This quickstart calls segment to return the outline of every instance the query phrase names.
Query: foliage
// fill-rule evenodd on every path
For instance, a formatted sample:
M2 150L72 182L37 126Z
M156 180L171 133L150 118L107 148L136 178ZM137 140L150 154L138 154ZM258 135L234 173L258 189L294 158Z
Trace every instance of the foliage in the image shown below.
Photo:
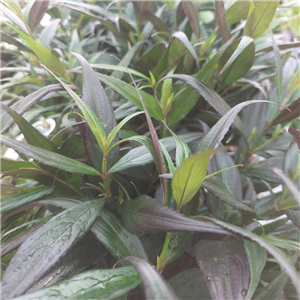
M299 227L300 133L298 129L300 92L299 71L299 34L296 24L299 3L288 1L186 1L24 1L16 2L4 0L1 5L3 19L1 48L2 54L1 130L2 266L2 294L4 299L144 299L297 299L299 294L298 271Z

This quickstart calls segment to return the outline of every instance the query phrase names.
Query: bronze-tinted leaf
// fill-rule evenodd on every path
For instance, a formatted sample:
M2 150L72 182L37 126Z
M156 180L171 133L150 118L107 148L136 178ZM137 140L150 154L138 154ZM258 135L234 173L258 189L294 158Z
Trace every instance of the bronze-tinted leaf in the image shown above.
M36 27L40 22L44 16L44 15L48 9L49 3L51 1L42 0L44 1L36 0L32 6L29 15L29 25L31 30L34 31Z

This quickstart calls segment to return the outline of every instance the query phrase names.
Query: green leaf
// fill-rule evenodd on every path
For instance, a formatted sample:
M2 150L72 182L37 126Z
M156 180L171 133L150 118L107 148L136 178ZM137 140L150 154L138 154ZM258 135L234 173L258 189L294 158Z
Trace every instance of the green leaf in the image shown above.
M49 194L53 191L53 187L47 187L43 188L39 187L35 187L23 192L14 194L2 199L1 204L1 212L4 213L8 212L14 209L37 200L42 197L48 194Z
M136 269L140 274L143 283L145 295L147 300L154 299L167 300L171 299L177 300L178 298L169 286L155 269L148 261L144 259L139 257L130 256L125 258L128 261L133 264Z
M299 283L297 274L294 270L293 268L283 255L270 243L263 238L245 229L223 221L213 218L209 218L209 220L219 225L228 230L252 241L256 243L263 248L267 250L277 261L286 272L290 278L297 292L299 293L300 291Z
M169 280L169 284L176 294L181 299L196 300L200 299L211 300L210 293L207 287L204 279L200 269L196 268L185 270L177 274Z
M179 39L183 44L189 51L195 60L195 61L198 66L199 62L198 57L194 49L184 32L178 31L174 33L173 33L170 39L175 38Z
M30 294L26 294L26 300L45 299L67 299L72 300L79 299L83 300L90 299L112 300L120 296L125 294L141 283L140 277L133 267L122 267L113 269L93 270L87 271L51 286ZM24 296L19 297L15 300L24 300Z
M212 128L208 133L200 142L198 146L196 151L198 152L202 152L209 149L217 147L229 129L235 118L242 108L243 108L250 104L255 103L267 102L269 101L257 100L251 100L239 104L234 107L223 116Z
M202 186L203 187L222 201L223 201L229 205L239 210L245 211L248 215L247 214L247 218L252 219L255 215L256 213L250 208L237 200L226 187L222 180L216 176L212 176L212 177L207 178L203 181Z
M7 106L3 104L0 104L0 107L8 113L14 120L18 125L18 126L23 134L28 144L38 147L42 149L48 150L52 152L57 152L57 148L54 143L42 134L35 128L25 119L18 114Z
M247 240L244 240L244 246L247 257L249 264L251 275L250 284L246 295L245 300L251 300L254 293L259 283L260 278L262 270L263 270L266 262L267 256L265 249L259 246L255 243L251 242Z
M290 79L288 85L288 93L291 94L293 93L300 88L299 75L300 77L300 69L297 70L299 71L296 71ZM278 48L278 45L277 46Z
M239 0L238 0L226 10L226 18L228 25L234 24L247 17L250 5L249 1Z
M274 235L265 235L262 237L273 245L280 248L293 251L298 251L300 247L300 242L292 240L290 240L278 237Z
M49 3L49 1L35 1L30 10L28 18L29 20L29 25L32 32L33 32L44 16L48 9Z
M97 199L84 202L77 205L59 214L37 230L29 239L25 241L14 256L4 274L2 284L2 293L3 297L8 298L21 295L24 293L36 282L70 249L72 245L88 231L105 202Z
M172 189L174 198L178 206L180 207L187 203L192 199L199 189L205 177L207 170L207 166L211 155L218 151L222 149L212 149L206 151L199 154L194 155L184 160L175 172L172 182Z
M51 166L70 172L75 173L90 175L99 175L99 172L95 169L89 166L70 158L45 150L41 149L37 147L20 142L6 136L0 134L0 140L2 144L15 150L16 151L45 164Z
M50 25L44 28L40 34L39 38L44 47L48 48L50 45L55 35L59 25L61 21L60 19L55 19L51 21Z
M113 173L128 169L133 167L140 166L144 165L148 163L153 162L153 157L148 147L142 146L132 149L126 154L110 168L109 173ZM175 141L173 137L170 137L159 140L163 144L167 151L175 150L176 146ZM181 138L187 143L199 139L199 133L190 133L188 134L181 135Z
M110 87L117 92L130 101L135 105L143 111L143 107L141 102L138 96L138 94L134 87L127 83L118 79L105 75L101 74L97 74L99 79ZM148 110L151 117L153 117L158 120L162 120L163 116L159 105L152 96L147 93L140 91L142 97Z
M249 265L242 241L230 239L223 241L203 240L203 239L195 245L194 249L198 264L205 279L206 283L211 295L212 299L230 299L243 300L245 297L249 287L250 277L250 270Z
M247 37L243 37L235 41L228 47L222 55L219 62L219 69L221 69L219 78L224 84L228 85L245 75L248 70L252 67L254 60L254 52L255 46L252 38Z
M255 39L260 36L265 32L272 20L274 16L277 6L278 8L279 1L277 0L273 0L269 1L260 1L254 8L249 16L248 16L246 24L244 28L243 35L251 37Z
M126 200L120 207L121 216L125 226L130 232L137 234L145 233L168 232L206 232L218 234L228 234L228 231L220 229L220 227L213 224L209 221L202 221L187 217L165 206L148 196L143 195L133 200Z
M224 4L223 0L219 0L221 1L215 1L215 11L217 22L221 35L223 42L224 43L225 43L231 38L231 34L228 27L225 16L225 11Z
M91 229L91 230L96 236L99 240L115 258L118 261L127 256L137 256L147 258L147 256L141 243L137 236L129 232L124 228L122 223L117 217L106 210L102 210L100 216L96 220Z
M222 115L226 114L230 110L230 106L214 91L204 84L193 77L188 75L180 74L173 74L175 75L170 75L166 76L159 81L157 83L158 86L159 82L168 78L172 78L180 80L184 82L192 87L211 105L216 111ZM235 121L235 126L238 128L242 128L241 120L238 117Z
M54 85L49 85L38 90L21 99L9 107L12 109L20 115L22 115L30 108L39 101L45 96L51 92L55 92L64 88L59 84L52 84ZM5 132L6 131L11 127L14 122L13 118L11 118L9 114L5 112L1 115L1 123L0 129L1 127L1 133ZM70 87L73 88L75 87Z
M20 42L16 39L15 39L9 35L1 31L1 42L4 42L15 46L20 50L31 53L33 54L34 52L29 48L27 46Z
M279 299L281 293L282 295L283 291L283 290L288 280L288 275L283 271L274 279L272 281L268 286L260 291L258 295L256 295L255 299L261 300L270 299ZM291 265L294 266L299 256L299 251L297 251L293 256L290 262Z
M52 71L56 74L63 77L65 74L65 67L63 63L53 54L48 50L41 44L37 42L33 39L18 29L13 26L9 24L8 25L15 31L24 39L27 44L34 52L43 64Z

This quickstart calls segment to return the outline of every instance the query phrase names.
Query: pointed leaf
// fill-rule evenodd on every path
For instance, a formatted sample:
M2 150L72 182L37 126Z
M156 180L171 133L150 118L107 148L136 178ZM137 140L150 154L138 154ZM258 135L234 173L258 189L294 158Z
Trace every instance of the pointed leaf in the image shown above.
M197 39L199 39L199 24L200 24L198 12L196 8L191 1L182 1L181 3L183 10L189 21L191 27Z
M225 16L225 11L224 4L223 0L218 0L220 1L215 1L215 12L218 25L221 35L224 44L225 43L231 38L231 36L227 23Z
M222 241L202 240L195 245L194 248L195 254L202 273L206 281L207 286L213 299L233 299L240 300L245 299L246 294L249 287L250 277L250 272L249 265L242 241L231 240Z
M119 219L108 211L103 209L100 215L95 222L91 228L91 230L96 236L99 240L115 258L118 261L127 256L138 256L144 258L148 258L141 243L137 236L127 231Z
M14 194L7 197L1 200L1 212L4 213L8 212L14 209L37 200L46 195L49 194L53 191L53 187L47 187L43 188L39 187L35 187L23 192Z
M65 73L65 67L63 63L53 54L48 50L41 44L37 42L33 39L18 29L13 26L9 24L8 25L15 31L24 39L28 46L29 47L33 50L42 63L56 74L61 76L63 77Z
M149 196L143 195L133 200L125 201L120 207L121 214L125 227L131 232L136 234L145 233L153 233L165 231L172 232L182 231L183 232L208 232L218 234L228 234L228 231L220 229L220 227L215 225L210 222L205 222L187 217L161 204Z
M279 1L277 0L272 0L270 1L261 1L255 6L250 15L249 17L248 15L246 26L245 24L243 35L251 37L255 39L260 36L265 32L272 20L274 16L277 6L278 8Z
M32 32L33 32L42 19L45 13L47 12L49 4L49 1L42 1L36 0L32 6L30 10L28 18L29 20L29 25Z
M234 107L223 116L212 128L209 132L200 142L198 146L196 151L198 152L202 152L208 149L218 147L219 144L229 129L235 118L242 108L251 104L254 103L268 102L269 101L257 100L251 100L239 104Z
M207 170L207 166L210 158L212 154L221 150L219 149L212 150L208 150L199 154L194 155L184 160L175 172L172 182L172 189L174 198L178 206L182 207L181 206L187 203L192 199L199 189L205 177Z
M229 26L230 25L236 23L243 19L247 17L250 5L249 1L239 0L238 0L226 10L226 20Z
M12 259L3 277L2 286L2 293L3 297L8 298L21 295L25 292L47 272L71 247L71 246L87 232L97 216L97 215L104 205L104 201L95 200L91 200L79 204L59 214L37 230L29 239L24 242Z
M130 256L125 259L133 264L136 269L140 274L143 283L145 295L147 300L155 299L166 300L172 299L177 300L178 298L169 286L155 269L148 261L144 259L139 257Z
M0 104L0 107L8 113L14 120L18 125L19 128L23 134L28 144L47 150L54 152L56 152L57 148L54 143L42 134L25 119L17 113L4 104Z
M297 144L300 151L300 131L298 129L291 127L285 127L286 131L291 135L292 135L292 136L294 140Z
M73 159L45 150L15 140L4 135L0 135L0 142L4 145L13 149L16 151L45 164L51 166L70 172L89 175L99 175L99 172L95 169L89 166L79 162Z
M54 297L57 299L68 299L72 300L79 299L84 300L89 299L112 300L125 294L141 283L140 277L133 267L129 267L122 267L113 269L93 270L87 271L51 286L30 294L26 294L26 300L47 299ZM24 296L16 298L14 300L24 300Z
M230 110L230 106L214 91L204 84L193 77L188 75L179 74L176 74L172 75L168 75L161 79L157 82L157 87L160 82L160 81L164 80L168 78L172 78L180 80L184 82L192 87L211 105L216 111L222 115L226 114ZM238 128L242 128L241 120L238 117L235 121L235 126Z
M264 248L263 248L259 246L255 243L245 240L244 241L244 246L248 261L251 273L251 276L249 288L245 299L247 300L251 300L254 293L259 283L260 278L262 270L263 270L267 259L267 254Z

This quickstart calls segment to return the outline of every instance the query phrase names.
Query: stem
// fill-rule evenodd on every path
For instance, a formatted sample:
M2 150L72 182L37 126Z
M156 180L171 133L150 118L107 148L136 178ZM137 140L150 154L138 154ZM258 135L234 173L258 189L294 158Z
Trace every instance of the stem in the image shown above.
M158 264L157 265L157 270L160 274L164 270L167 264L168 258L166 257L167 251L171 237L172 237L173 233L167 231L165 241L159 259L160 263Z

